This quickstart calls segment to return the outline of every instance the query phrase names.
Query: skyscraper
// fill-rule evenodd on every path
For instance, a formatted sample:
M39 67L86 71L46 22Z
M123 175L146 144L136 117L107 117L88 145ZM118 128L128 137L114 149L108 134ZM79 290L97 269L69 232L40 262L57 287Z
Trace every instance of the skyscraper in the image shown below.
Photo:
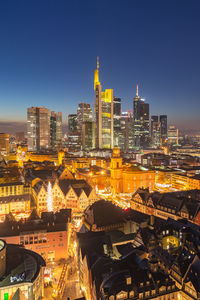
M151 116L151 138L152 146L155 147L160 147L161 141L161 124L158 119L158 116Z
M0 133L0 157L5 155L9 154L9 134L4 133Z
M97 67L95 70L94 75L94 79L95 101L95 144L96 148L102 149L105 148L109 149L113 148L113 89L106 89L103 93L99 79L99 61L97 57Z
M138 93L138 86L137 84L137 89L136 96L134 99L133 105L134 125L134 130L135 148L137 149L144 148L148 146L149 140L149 104L145 102L141 98Z
M94 121L85 121L87 122L83 122L82 129L82 146L84 150L90 150L94 148L95 148L95 143L94 145L95 139L95 129L94 125L95 125Z
M83 122L91 121L93 120L93 116L92 109L90 105L91 104L89 104L82 102L83 103L79 103L77 111L77 122L78 130L82 131L81 130Z
M28 149L30 151L35 151L44 149L48 149L50 146L50 110L44 107L32 107L27 109L27 129Z
M69 114L68 117L68 140L67 144L68 146L68 151L77 151L81 150L81 146L80 133L78 130L78 127L77 114Z
M51 112L50 123L50 134L51 146L53 147L57 146L61 146L62 144L62 112L55 113L54 111Z
M121 107L121 99L119 98L114 97L113 106L115 107L113 108L114 114L113 118L114 120L113 126L114 136L114 146L119 146L119 142L120 130L121 130L120 125Z
M62 146L62 136L63 138L62 134L63 136L62 127L62 112L58 112L56 115L56 145L58 146Z
M68 117L68 131L74 132L78 130L77 114L69 114Z
M85 141L83 141L85 132L86 131L82 129L87 129L91 126L93 126L92 124L88 124L83 128L84 123L87 122L87 123L90 122L92 123L93 119L93 114L92 109L90 105L91 104L89 104L82 102L83 103L79 103L77 111L77 129L80 135L81 145L82 148L84 148L83 143L85 143Z
M56 114L53 110L51 113L50 120L50 137L51 147L55 147L56 145Z
M169 126L168 133L168 144L171 145L178 145L179 141L179 134L178 129L174 126Z
M151 118L151 137L152 135L153 123L158 122L158 116L156 115L152 115Z
M167 138L167 115L160 115L161 131L161 136L162 144L164 144L166 142Z
M133 120L133 116L132 112L128 111L129 112L122 112L121 114L120 121L120 125L119 144L119 148L124 151L128 151L133 149L134 147L134 139Z

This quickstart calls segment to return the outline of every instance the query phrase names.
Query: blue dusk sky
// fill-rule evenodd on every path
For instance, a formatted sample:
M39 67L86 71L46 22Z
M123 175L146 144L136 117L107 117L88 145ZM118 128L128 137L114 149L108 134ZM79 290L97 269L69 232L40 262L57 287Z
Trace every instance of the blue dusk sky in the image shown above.
M93 73L96 66L96 56L100 56L100 78L103 88L113 88L115 96L122 98L122 110L132 110L133 106L132 101L136 91L136 84L139 83L139 94L150 103L150 114L167 114L170 123L178 126L183 129L200 129L200 0L194 0L100 0L82 0L78 1L56 0L7 0L0 3L0 132L6 126L11 127L26 121L26 108L32 106L44 106L56 111L62 111L64 123L68 114L76 112L78 103L84 101L94 106Z

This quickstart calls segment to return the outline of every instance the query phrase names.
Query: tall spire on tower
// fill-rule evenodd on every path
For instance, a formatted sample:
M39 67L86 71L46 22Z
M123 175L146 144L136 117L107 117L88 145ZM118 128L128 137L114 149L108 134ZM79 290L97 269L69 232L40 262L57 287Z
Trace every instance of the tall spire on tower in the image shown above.
M94 91L96 88L96 86L100 84L99 79L99 56L97 56L97 67L94 72Z
M136 96L139 96L138 91L138 83L137 85L136 92Z

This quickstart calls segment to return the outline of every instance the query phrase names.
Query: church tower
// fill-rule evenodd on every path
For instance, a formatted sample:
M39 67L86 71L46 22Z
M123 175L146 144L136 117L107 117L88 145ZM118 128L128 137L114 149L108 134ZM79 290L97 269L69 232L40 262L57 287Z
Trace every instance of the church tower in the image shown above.
M123 167L122 162L122 157L120 157L120 150L118 147L114 147L113 150L113 155L111 159L111 164L110 168L111 176L111 188L113 193L116 194L121 193L123 189L121 188L123 187L122 176Z

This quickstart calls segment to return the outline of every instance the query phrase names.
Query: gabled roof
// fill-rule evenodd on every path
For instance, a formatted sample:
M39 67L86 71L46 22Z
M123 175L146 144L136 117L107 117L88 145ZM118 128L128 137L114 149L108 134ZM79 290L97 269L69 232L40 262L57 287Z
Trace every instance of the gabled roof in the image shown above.
M91 192L92 188L85 180L67 179L63 179L65 180L60 180L58 181L58 185L59 185L64 195L66 195L68 192L71 187L79 198L81 194L83 190L87 196L89 196Z
M188 269L184 281L185 282L191 281L196 291L196 292L200 292L200 260L198 255L196 255L193 260Z
M19 201L31 201L32 199L32 195L28 194L22 194L20 195L13 195L2 197L0 197L0 203L18 202Z
M86 219L87 217L87 213L93 212L94 224L98 225L96 226L99 227L104 226L108 226L112 224L124 223L125 221L125 213L122 208L119 207L113 204L112 202L103 200L98 200L100 201L97 201L91 205L86 209L85 213Z

